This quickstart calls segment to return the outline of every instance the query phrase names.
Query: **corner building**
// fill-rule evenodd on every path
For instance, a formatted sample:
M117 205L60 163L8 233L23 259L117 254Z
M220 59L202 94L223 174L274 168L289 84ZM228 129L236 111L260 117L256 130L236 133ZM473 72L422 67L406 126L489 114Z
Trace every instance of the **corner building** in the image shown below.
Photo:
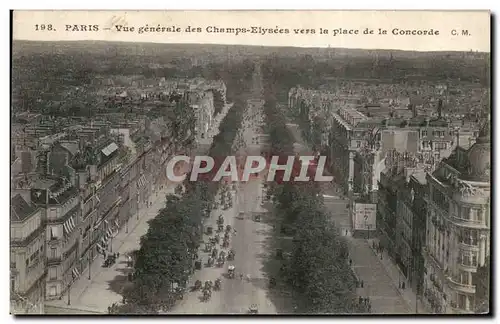
M429 188L426 241L424 257L425 261L424 294L425 300L436 313L459 314L475 313L476 286L473 284L478 268L484 265L490 254L490 167L491 159L490 126L488 122L482 129L476 142L470 149L466 150L459 145L450 157L442 161L436 171L427 175L427 179Z

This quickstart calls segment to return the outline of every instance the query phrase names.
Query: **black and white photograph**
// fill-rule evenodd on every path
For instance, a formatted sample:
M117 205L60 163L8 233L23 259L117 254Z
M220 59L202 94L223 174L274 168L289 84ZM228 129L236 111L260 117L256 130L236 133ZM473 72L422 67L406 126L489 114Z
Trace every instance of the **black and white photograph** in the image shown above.
M12 11L10 159L10 314L15 315L335 315L343 317L381 315L492 315L491 161L492 151L490 13L486 11L461 12L321 12L281 11L199 12Z

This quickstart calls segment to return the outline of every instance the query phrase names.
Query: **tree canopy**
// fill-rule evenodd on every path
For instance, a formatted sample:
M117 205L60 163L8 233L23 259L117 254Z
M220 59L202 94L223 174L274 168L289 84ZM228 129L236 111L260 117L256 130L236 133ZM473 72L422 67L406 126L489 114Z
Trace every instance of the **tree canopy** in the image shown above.
M124 304L115 304L110 307L109 312L114 314L147 313L155 313L161 310L165 311L174 306L177 298L177 293L174 289L175 286L184 286L193 270L200 239L202 235L202 220L205 212L210 210L214 205L214 199L219 189L219 183L198 181L189 183L189 174L184 185L186 189L181 196L178 189L175 195L167 195L165 207L161 209L156 217L149 221L149 227L147 233L140 239L140 248L137 252L132 287L124 291ZM236 101L233 107L224 118L220 126L220 133L216 136L209 150L209 156L225 156L231 153L231 146L241 125L245 101L241 99ZM241 88L245 86L241 84L236 84ZM242 77L242 82L248 81Z
M275 211L278 216L282 233L293 236L293 247L284 275L292 290L300 296L297 306L297 311L301 313L360 313L365 311L357 305L355 292L356 280L348 263L348 251L346 243L329 221L329 216L325 209L322 196L319 188L315 182L276 182L271 187ZM293 154L293 139L286 126L283 112L277 108L276 98L282 86L276 85L276 78L271 67L264 67L265 89L265 104L264 108L271 145L271 154Z

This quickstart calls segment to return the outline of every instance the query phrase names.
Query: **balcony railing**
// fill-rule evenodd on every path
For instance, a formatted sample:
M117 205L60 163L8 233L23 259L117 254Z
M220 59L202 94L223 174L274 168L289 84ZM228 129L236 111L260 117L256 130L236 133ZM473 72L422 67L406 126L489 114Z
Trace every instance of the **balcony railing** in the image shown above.
M466 270L476 270L478 266L478 264L477 260L474 262L470 260L466 259L458 258L457 262L459 265L460 266Z
M453 289L462 292L470 294L474 294L476 292L476 288L475 285L472 285L460 283L458 278L454 278L451 276L447 278L450 286Z
M459 243L462 246L460 247L464 247L466 250L477 249L479 248L479 244L478 246L479 241L477 240L460 240Z

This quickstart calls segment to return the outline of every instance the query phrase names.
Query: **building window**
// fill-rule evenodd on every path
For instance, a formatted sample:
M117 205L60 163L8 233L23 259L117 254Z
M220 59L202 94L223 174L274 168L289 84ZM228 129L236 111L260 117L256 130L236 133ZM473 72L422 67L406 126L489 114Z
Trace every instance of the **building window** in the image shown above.
M466 302L467 298L466 295L461 294L457 294L458 300L458 307L461 309L466 310Z
M462 251L461 254L461 264L467 266L477 267L478 263L478 258L477 253L470 251Z
M56 296L57 294L57 290L56 286L50 286L49 289L49 296Z
M478 242L478 234L477 230L469 229L462 229L459 235L459 241L460 243L472 246L477 246Z
M422 132L422 137L426 137L427 135L427 131L425 130L423 131Z
M435 147L436 150L445 150L447 147L446 143L440 142L436 142L434 147Z
M56 258L57 254L57 249L55 248L51 248L50 253L50 258Z
M471 208L470 211L470 219L473 221L482 221L481 213L480 209L475 208Z
M13 278L15 277L11 278L10 282L11 286L10 289L11 287L11 291L15 291L15 278Z
M50 267L48 273L49 271L49 279L52 280L56 280L57 278L57 267Z
M470 218L470 208L468 207L461 207L460 211L459 218L466 220L469 220Z
M357 141L356 144L357 148L360 148L361 146L361 141Z
M461 271L463 270L459 271L460 283L466 285L470 285L470 273L465 271Z

